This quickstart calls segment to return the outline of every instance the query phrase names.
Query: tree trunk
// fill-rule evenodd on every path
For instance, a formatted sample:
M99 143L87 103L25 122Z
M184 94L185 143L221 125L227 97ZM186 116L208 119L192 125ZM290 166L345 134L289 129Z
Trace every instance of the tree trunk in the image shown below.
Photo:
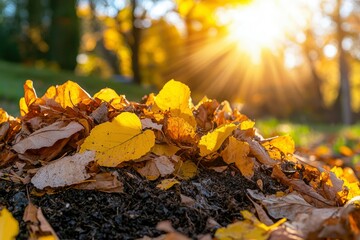
M64 1L60 0L49 0L52 13L49 44L50 49L49 56L50 60L57 62L61 68L70 70L74 70L76 66L76 57L77 57L80 39L79 26L79 20L76 14L76 0L68 0Z
M136 26L136 21L137 19L135 15L135 10L137 6L137 1L135 0L131 0L132 16L132 40L130 46L132 53L132 64L133 78L133 82L137 84L141 84L142 80L141 81L140 66L139 58L140 50L141 34L141 30L140 28Z
M341 116L343 124L348 125L352 123L351 95L349 77L349 69L344 50L343 50L342 46L342 42L344 38L344 31L342 28L342 21L340 13L341 3L342 5L342 0L338 0L337 3L336 15L337 31L338 52L339 60L338 58L339 69L340 87L338 96L336 101L335 106L340 106Z

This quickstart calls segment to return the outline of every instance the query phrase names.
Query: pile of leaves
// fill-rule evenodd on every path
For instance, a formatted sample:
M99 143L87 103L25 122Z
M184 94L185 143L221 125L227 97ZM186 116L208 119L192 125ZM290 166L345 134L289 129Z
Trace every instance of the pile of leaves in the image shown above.
M92 97L76 83L69 81L62 85L50 87L42 97L38 97L31 81L27 80L24 86L24 96L20 101L21 118L15 118L0 109L0 179L30 186L30 194L36 195L51 194L63 191L65 188L95 190L110 193L120 193L124 191L124 182L116 169L126 169L122 174L134 175L129 171L135 171L146 181L160 181L156 188L166 191L195 177L201 169L211 170L214 174L229 171L234 175L239 174L255 185L257 189L247 189L247 198L253 203L253 208L241 212L241 218L227 226L218 226L215 232L203 239L276 239L323 238L334 237L347 239L360 238L360 186L357 176L350 168L330 167L296 155L294 142L289 135L265 139L255 131L255 123L236 109L232 109L228 101L220 102L205 97L195 106L191 99L190 89L182 83L172 80L166 83L159 93L145 96L141 103L128 101L124 95L119 95L110 88L102 89ZM26 208L23 219L28 224L29 236L34 239L46 236L56 240L56 233L47 222L42 211L30 202ZM11 239L18 234L18 223L4 206L0 213L0 239ZM163 221L158 227L171 239L186 239L188 238ZM267 178L272 178L284 186L283 190L270 194L263 185ZM196 201L183 195L183 202ZM267 175L255 174L260 171L268 173Z

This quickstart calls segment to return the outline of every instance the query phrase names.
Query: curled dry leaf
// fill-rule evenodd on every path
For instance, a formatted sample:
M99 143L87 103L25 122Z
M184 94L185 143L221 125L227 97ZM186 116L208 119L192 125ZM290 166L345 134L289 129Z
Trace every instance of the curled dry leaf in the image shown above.
M321 204L325 207L333 206L337 205L335 200L326 199L321 195L315 191L312 187L306 184L303 180L299 179L290 179L283 173L278 165L275 165L272 172L272 177L278 179L283 184L291 187L295 190L312 198L314 202L315 203L319 202L319 204Z
M254 174L254 163L252 159L248 157L250 150L248 143L244 142L238 140L232 136L230 136L229 139L229 143L225 149L221 152L221 155L224 161L228 164L235 163L235 164L242 174L244 176L249 179L251 179Z
M163 125L161 124L156 123L151 120L152 119L146 118L145 119L141 119L142 128L143 130L148 128L160 131L162 131L162 129Z
M34 132L27 137L17 143L13 147L13 151L14 149L17 153L24 154L27 150L34 149L40 149L46 147L50 147L54 145L57 141L71 137L74 134L80 131L84 128L80 123L73 121L67 124L66 122L58 121L48 126L43 128L42 128Z
M67 186L80 183L87 179L91 177L89 173L87 173L86 167L90 162L95 161L95 153L91 151L87 151L83 153L79 153L56 160L52 161L47 165L41 167L31 180L35 187L39 189L42 189L46 187L60 187Z
M112 122L107 122L99 125L92 129L89 136L85 140L80 148L80 152L83 152L87 150L91 150L96 151L96 160L100 166L114 167L125 161L134 160L139 158L148 153L155 143L155 136L153 130L147 130L143 131L140 119L139 119L135 113L123 112L114 118Z
M35 205L30 202L25 209L23 219L27 224L30 232L31 239L42 239L57 240L58 238L55 232L46 219L43 214L41 208L37 208Z
M95 190L103 192L112 193L122 193L124 188L123 183L119 181L117 172L109 173L111 172L106 172L102 173L97 173L94 177L83 183L77 185L73 187L77 189L90 190Z
M167 175L171 174L175 171L174 165L171 161L167 156L161 156L147 161L144 167L137 170L140 174L150 180L155 180L159 177L161 176L163 177Z
M257 160L263 164L270 166L273 166L277 164L278 162L272 159L260 143L250 138L246 137L244 140L249 144L250 148L250 152L255 156Z
M316 231L322 228L324 221L332 217L336 216L339 212L340 208L336 207L328 208L317 208L313 206L306 202L302 196L298 192L293 192L282 197L278 197L274 195L265 196L260 192L248 189L247 191L252 198L260 201L267 211L270 216L276 219L282 218L286 218L290 220L290 223L293 229L297 230L298 234L300 232L302 237L307 238L308 234Z

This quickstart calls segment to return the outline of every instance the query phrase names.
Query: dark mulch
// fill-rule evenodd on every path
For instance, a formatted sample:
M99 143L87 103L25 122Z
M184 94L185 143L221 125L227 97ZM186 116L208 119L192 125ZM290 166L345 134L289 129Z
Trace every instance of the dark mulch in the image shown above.
M119 169L118 171L125 188L122 194L70 189L62 190L55 194L40 197L29 194L30 201L41 208L48 221L61 239L134 239L146 236L155 237L164 233L155 229L157 223L164 220L170 220L176 230L190 237L195 238L201 234L214 233L217 227L207 224L208 219L214 219L220 226L225 226L234 221L242 218L239 210L252 209L252 205L246 195L246 189L257 189L256 180L262 179L266 193L272 193L285 188L269 177L269 173L264 170L257 171L253 181L248 180L240 175L237 170L228 170L222 173L218 173L201 167L198 174L192 180L184 181L165 192L155 187L160 181L147 181L131 170L127 169ZM26 224L22 220L24 210L28 203L28 194L33 188L30 183L28 186L15 184L7 181L0 180L0 206L8 208L20 223L21 232L17 239L27 239L28 235ZM181 194L196 200L195 205L189 206L181 202Z

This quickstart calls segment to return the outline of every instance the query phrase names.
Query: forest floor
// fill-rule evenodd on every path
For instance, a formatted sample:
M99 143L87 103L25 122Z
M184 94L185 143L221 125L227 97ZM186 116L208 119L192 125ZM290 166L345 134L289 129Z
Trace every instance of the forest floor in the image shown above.
M246 209L251 210L253 206L246 193L246 189L258 189L255 183L241 176L238 169L234 168L221 173L200 167L199 172L192 180L184 181L165 191L155 187L160 181L149 181L145 180L133 170L125 169L118 169L119 177L124 184L124 193L105 193L96 191L69 189L63 189L51 195L37 196L28 193L32 191L33 186L15 184L8 181L0 181L0 205L9 209L20 223L20 233L17 239L25 239L29 238L26 223L22 220L25 208L30 201L41 209L46 218L57 234L60 239L134 239L146 237L156 238L165 232L157 229L157 224L162 221L170 221L175 230L189 237L196 239L208 239L221 226L226 226L234 221L243 219L239 211ZM256 173L258 178L267 179L264 183L264 192L269 195L287 188L270 177L265 170Z

